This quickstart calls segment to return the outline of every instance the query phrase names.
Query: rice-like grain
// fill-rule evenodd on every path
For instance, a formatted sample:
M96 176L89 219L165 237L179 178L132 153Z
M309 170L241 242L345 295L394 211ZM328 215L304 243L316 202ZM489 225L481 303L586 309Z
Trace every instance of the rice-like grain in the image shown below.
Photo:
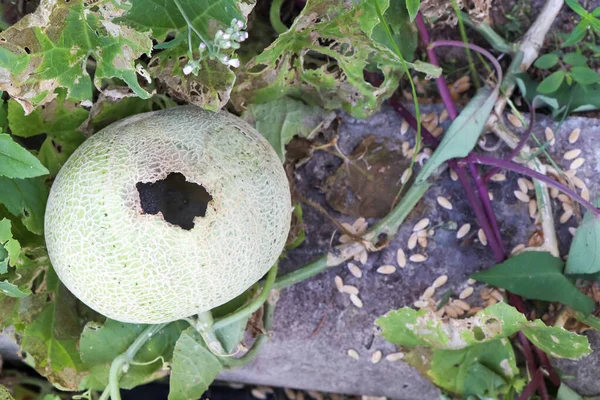
M341 277L336 275L334 279L335 285L338 290L338 291L342 292L343 285L344 287L343 281Z
M485 246L488 243L487 238L484 231L481 229L479 229L478 232L478 238L481 243Z
M410 126L410 125L407 120L403 120L401 124L400 132L402 136L403 135L406 134Z
M524 178L519 178L517 181L518 187L519 185L519 190L524 193L527 193L529 189L526 183Z
M435 293L435 289L432 285L425 290L421 296L422 299L425 300L432 298Z
M573 149L568 151L563 155L563 158L566 160L573 160L578 157L581 153L581 149Z
M492 175L490 179L491 180L495 182L501 182L506 181L506 175L501 173L497 173L493 175Z
M554 146L556 139L555 141L555 137L554 133L551 128L547 127L545 129L545 135L546 141L550 141L550 145L553 146Z
M511 255L514 255L518 253L524 249L525 249L526 246L523 244L517 244L511 251Z
M523 126L522 121L515 115L511 113L507 115L507 118L511 124L515 127L520 128Z
M362 308L363 307L363 303L362 301L357 295L351 294L350 297L351 302L358 308Z
M382 353L379 349L372 354L371 361L372 364L376 364L380 362L382 358Z
M348 263L348 268L351 273L351 274L357 278L361 278L362 276L362 271L359 267L352 263Z
M383 265L376 269L376 271L380 274L387 275L394 273L396 270L396 268L392 265Z
M423 218L416 223L413 228L413 231L416 232L420 231L424 229L428 226L430 222L429 218Z
M573 144L579 139L581 131L580 128L575 128L570 134L568 137L568 139L569 143Z
M534 200L530 200L528 204L528 207L529 215L531 218L535 218L537 214L537 202Z
M575 170L579 168L584 164L586 158L580 157L571 162L571 163L569 167L570 170Z
M401 184L405 184L409 180L412 175L412 169L408 169L408 167L403 173L401 176Z
M357 351L353 349L348 349L347 352L348 356L349 356L354 359L357 360L359 359L359 355Z
M398 361L404 358L404 353L400 352L395 352L397 353L392 353L387 355L386 358L387 361L393 362Z
M469 304L462 300L458 299L452 301L452 305L457 307L465 311L469 311L471 308Z
M470 277L467 281L468 286L469 285L472 285L476 283L476 280L471 278Z
M471 228L471 225L468 223L464 224L458 229L456 236L458 240L466 236L469 232Z
M456 181L458 180L458 176L456 172L452 169L450 169L450 176L452 180L452 181Z
M397 250L396 258L398 266L402 268L406 267L407 262L405 253L402 248Z
M442 196L438 196L437 199L438 204L444 208L448 210L452 210L453 208L453 206L451 202L446 198Z
M468 287L461 291L461 292L459 295L459 299L463 300L471 296L474 291L473 287Z
M573 210L566 210L560 217L559 222L562 224L566 223L573 215Z
M448 117L448 112L445 108L441 113L439 119L440 123L446 121Z
M446 275L442 275L438 277L437 277L432 284L431 287L436 288L438 288L444 285L448 280L448 276Z
M423 248L426 248L428 245L428 238L425 236L418 236L417 241L419 246Z
M420 309L425 308L429 306L429 302L426 300L418 300L413 303L413 306Z
M344 285L342 288L342 292L352 295L358 295L359 291L357 287L350 285Z
M454 308L449 306L450 305L446 305L444 308L445 311L447 315L451 318L457 318L458 316L458 314Z
M529 203L530 199L530 197L525 193L519 190L516 190L513 192L516 198L522 202L527 203Z
M407 246L410 251L416 247L418 238L416 233L414 231L410 236L408 240Z
M429 258L425 255L421 254L414 254L410 256L409 259L411 262L420 263L425 261Z

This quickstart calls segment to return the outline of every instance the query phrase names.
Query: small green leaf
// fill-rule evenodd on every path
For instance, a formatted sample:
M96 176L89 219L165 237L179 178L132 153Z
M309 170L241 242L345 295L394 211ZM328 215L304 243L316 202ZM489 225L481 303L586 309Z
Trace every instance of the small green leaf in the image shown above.
M581 20L576 26L564 43L563 42L563 47L567 47L572 46L580 42L585 36L587 32L589 26L589 22L585 20Z
M588 14L587 10L582 6L581 6L577 0L565 0L565 3L576 13L580 16L583 17Z
M600 17L600 7L596 7L591 13L592 16L598 18Z
M587 85L599 82L600 80L600 76L593 70L588 67L572 67L570 71L572 76L575 81L583 85Z
M565 358L577 360L593 352L586 336L577 334L566 330L560 327L547 326L540 319L532 322L528 322L522 325L522 331L533 344L549 355L556 358Z
M498 287L503 288L511 292L530 299L558 302L568 305L574 309L586 313L592 313L594 306L594 302L578 290L572 282L563 275L563 261L546 252L531 251L522 253L505 261L485 271L480 272L470 275L474 279Z
M556 396L556 400L583 400L583 398L572 389L563 382L561 382L559 389Z
M585 324L598 331L600 331L600 318L597 317L592 314L586 315L582 313L578 312L577 311L574 316L577 320Z
M565 71L561 70L558 70L547 77L540 83L537 89L538 92L544 94L549 94L555 92L559 88L563 81L565 77Z
M440 78L442 71L441 67L436 66L432 64L420 61L421 60L417 60L412 63L408 64L416 71L421 72L426 74L428 79L431 78Z
M559 58L556 54L550 53L544 55L540 57L535 61L534 66L541 69L549 69L553 67L558 63L559 59Z
M0 133L0 175L10 178L29 178L48 174L49 172L39 161L39 160L24 148L18 144L7 134Z
M223 369L223 365L206 347L202 338L196 330L191 327L183 331L175 346L171 370L169 400L191 400L200 398L217 376Z
M14 399L9 391L5 386L1 385L0 386L0 399L3 400L14 400Z
M475 96L462 111L449 127L437 149L423 167L416 179L417 183L421 183L428 179L431 175L441 164L449 159L466 156L474 147L485 126L486 122L498 96L498 90L483 87Z
M585 55L578 53L572 52L564 55L562 58L565 63L572 66L578 66L576 67L586 66L588 61L586 56L583 56Z
M331 114L317 106L309 106L300 101L288 97L284 97L278 100L261 104L253 104L249 105L246 111L242 114L242 118L252 125L266 138L276 151L281 161L285 162L285 145L291 141L294 136L305 137L309 137L315 133L321 128L326 117Z
M415 51L418 43L418 37L416 29L409 19L408 11L404 0L393 0L387 8L382 6L381 10L391 32L392 38L390 38L383 24L379 23L375 26L371 35L372 39L382 44L394 52L396 45L405 59L406 60L413 60ZM380 22L377 14L376 14L376 22ZM390 1L380 1L385 4Z
M11 283L6 280L0 282L0 292L5 295L9 297L18 298L22 298L30 295L31 291L27 289L22 290L16 285Z
M506 388L506 382L503 377L489 368L479 362L475 362L469 366L465 379L464 396L477 396L481 398L497 398L502 392L502 388Z
M0 190L0 204L5 205L9 212L16 216L20 216L25 226L32 232L38 234L42 234L43 230L43 220L46 203L48 195L48 189L41 178L18 179L10 179L0 176L0 187L4 190Z
M11 220L4 218L0 220L0 274L4 274L8 272L8 268L9 262L12 266L16 266L21 253L21 247L20 242L13 238L12 227Z
M570 248L565 270L566 274L592 274L600 272L600 217L595 216L591 211L586 211L585 215L581 224L577 229ZM600 203L600 198L594 203L597 207Z
M410 18L410 22L414 21L419 10L420 2L420 0L406 0L406 5Z

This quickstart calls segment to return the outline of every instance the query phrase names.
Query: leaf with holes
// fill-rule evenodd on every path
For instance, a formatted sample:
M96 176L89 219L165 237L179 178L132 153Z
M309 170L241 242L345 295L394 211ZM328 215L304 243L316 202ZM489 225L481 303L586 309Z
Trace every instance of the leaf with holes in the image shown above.
M330 122L332 118L335 114L327 112L317 106L309 106L298 100L293 99L289 97L284 97L278 100L261 104L253 104L249 105L247 110L242 114L242 118L255 127L269 142L274 148L282 162L285 160L285 145L291 141L294 136L304 137L305 138L310 137L314 134L326 123Z
M41 164L37 158L17 143L7 134L0 133L0 176L4 176L10 178L30 178L48 174L48 170Z
M6 78L0 84L0 89L5 90L22 105L28 114L36 107L49 102L55 97L54 90L61 87L66 89L70 98L79 101L92 99L92 81L86 70L86 66L89 56L95 60L94 85L99 88L103 78L117 78L123 81L140 97L149 98L150 94L138 83L135 60L145 53L150 54L152 43L148 32L139 32L122 23L115 22L115 19L125 13L126 3L106 2L99 5L93 2L88 4L81 0L73 0L69 2L58 2L50 0L43 0L35 13L26 16L13 26L0 33L0 71Z
M479 137L483 131L486 122L498 96L498 90L485 87L479 91L451 124L438 147L423 167L415 180L419 183L426 181L441 164L453 158L461 157L465 157L475 146Z
M578 227L570 247L569 253L566 264L565 273L570 274L592 274L600 272L600 217L589 211L587 211L580 226ZM600 205L600 198L595 203L596 207Z
M38 234L42 234L43 230L43 220L45 207L48 195L48 189L41 178L18 179L10 179L0 176L0 204L4 204L10 213L16 216L20 216L25 226L32 232Z
M4 218L0 220L0 274L4 274L8 272L8 265L15 267L17 266L17 262L21 254L21 246L18 240L16 240L13 236L11 220Z
M207 349L203 339L200 335L194 328L191 327L183 331L176 344L173 355L172 370L170 378L170 388L168 400L186 400L199 398L207 390L209 386L223 369L223 366L217 357Z
M193 74L186 74L182 71L188 60L189 49L193 49L194 56L197 60L200 56L198 49L201 42L197 34L192 33L192 42L188 42L188 24L173 0L155 0L150 8L144 1L133 1L131 9L119 20L141 31L151 31L152 38L161 44L162 49L153 56L148 65L150 74L165 83L172 96L217 112L228 102L230 93L236 77L229 67L216 60L205 59L197 76ZM190 21L192 29L200 34L204 39L204 45L213 46L212 41L217 31L227 29L233 19L244 21L254 5L254 1L218 0L180 0L179 4ZM232 50L219 49L221 54L232 56ZM169 34L174 37L169 42L165 42Z
M533 344L549 355L556 358L565 358L577 360L593 352L586 336L580 335L566 330L560 327L547 326L540 320L537 320L523 324L521 330Z
M531 299L562 303L585 313L591 313L594 308L594 302L578 290L572 282L562 274L564 264L562 260L546 252L531 251L522 253L507 260L485 271L479 272L471 275L472 278L490 285L503 288L515 294Z

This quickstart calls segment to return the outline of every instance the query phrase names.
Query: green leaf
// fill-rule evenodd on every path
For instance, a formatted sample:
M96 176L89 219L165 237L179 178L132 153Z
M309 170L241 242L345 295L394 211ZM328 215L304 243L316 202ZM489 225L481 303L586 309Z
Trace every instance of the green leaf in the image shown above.
M561 382L559 389L556 396L556 400L583 400L583 398L572 389L563 382Z
M516 358L510 341L503 339L496 339L488 342L471 346L458 350L434 350L431 359L431 368L427 374L432 379L433 383L450 392L466 397L470 395L485 398L496 398L501 394L506 394L515 385L520 384L518 376L519 371L516 365Z
M43 230L43 220L46 203L48 195L48 189L41 178L18 179L10 179L0 176L0 204L4 204L10 213L16 216L20 216L27 229L34 233L42 235Z
M574 316L577 320L587 325L596 330L600 331L600 318L597 317L592 314L586 315L582 313L578 312L574 314Z
M409 347L420 346L428 346L439 349L459 349L499 338L504 338L512 335L520 329L521 324L526 322L526 318L514 308L504 303L498 303L479 312L472 317L460 320L452 319L448 320L438 317L434 312L424 309L417 311L411 308L406 307L395 311L391 311L376 320L376 324L381 327L383 337L392 344Z
M560 327L546 326L540 319L523 325L521 330L533 344L549 355L556 358L565 358L577 360L593 352L586 336L580 335L566 330Z
M247 110L242 114L242 118L252 125L266 138L276 151L281 161L285 162L285 145L291 141L293 137L297 135L304 138L309 137L314 134L321 128L326 117L331 114L316 106L309 106L300 101L288 97L284 97L278 100L261 104L253 104L249 105Z
M29 178L48 174L49 172L39 161L38 159L17 143L7 134L0 133L0 175L10 178Z
M380 8L387 23L390 29L394 43L392 43L382 23L377 23L372 30L371 38L387 47L392 51L395 49L394 42L403 56L407 60L413 60L415 51L418 43L418 35L414 24L410 21L406 5L404 0L394 0L387 6L388 1L380 0L381 6ZM375 23L380 21L376 13Z
M14 399L9 391L5 386L1 385L0 386L0 400L14 400Z
M408 11L410 18L410 22L414 21L419 10L420 2L420 0L406 0L406 7Z
M600 7L596 7L591 13L592 16L598 18L600 17Z
M221 362L207 349L201 336L196 330L191 327L181 333L181 335L176 344L173 354L172 370L170 380L169 400L192 400L200 398L217 376L223 369Z
M6 280L2 280L4 281L0 281L0 292L6 296L16 298L22 298L30 295L31 291L27 289L22 290L16 285L11 283Z
M108 319L103 325L92 322L86 325L81 335L80 348L80 355L82 362L90 369L91 374L82 380L80 388L89 388L101 390L107 385L110 365L115 358L127 350L127 349L144 330L148 326L141 324L130 324ZM135 362L147 365L131 365L119 382L120 388L129 389L167 375L168 371L163 369L163 362L170 362L173 354L173 349L178 338L187 323L181 322L175 322L170 324L153 336L141 349L136 355Z
M21 253L21 244L13 237L11 220L4 218L0 220L0 274L4 274L8 272L8 268L9 262L12 266L16 266Z
M576 66L580 67L582 66L586 66L588 61L587 57L582 54L578 53L571 52L564 55L562 58L565 63L572 66Z
M192 43L188 45L188 25L173 0L154 0L150 8L146 2L132 1L132 8L118 21L123 21L143 32L151 32L152 38L162 44L170 33L175 36L168 47L154 55L148 64L151 75L164 83L173 96L214 111L221 109L228 101L235 77L230 68L215 60L205 60L197 76L183 74L183 67L187 64L189 45L195 52L195 59L199 58L198 48L200 41L196 35L192 35ZM179 0L180 5L190 20L193 27L207 40L206 45L212 46L212 40L217 30L229 27L232 20L236 19L244 21L254 4L254 1L240 2L233 0ZM231 55L233 51L221 49L220 53ZM243 4L243 10L239 9Z
M22 104L28 114L40 105L50 102L53 98L55 89L61 87L67 89L69 98L80 101L92 99L92 81L86 70L86 64L89 57L95 59L94 85L99 88L103 78L118 78L125 82L137 96L145 98L151 96L138 83L135 60L145 53L150 54L152 47L149 31L139 32L114 20L125 12L125 4L108 2L99 7L94 3L87 3L82 0L72 0L68 2L57 2L50 0L43 0L35 13L26 16L14 25L0 34L0 67L7 75L0 87Z
M537 89L538 92L544 94L549 94L555 92L561 85L565 77L565 71L561 70L558 70L547 77L540 83Z
M452 123L445 134L440 144L428 161L424 165L416 179L417 183L421 183L428 179L435 170L443 163L449 159L466 156L474 147L485 126L486 122L498 96L498 90L483 87L475 96Z
M224 348L225 353L230 354L237 352L240 343L243 339L247 324L249 318L245 318L219 329L215 330L215 335ZM255 285L240 295L226 303L211 310L212 314L215 319L224 317L237 311L249 303L253 298L256 292L256 285Z
M21 345L23 349L34 359L36 370L54 384L69 390L76 390L82 377L88 372L80 359L78 348L79 337L86 321L81 317L89 312L86 307L75 298L60 282L54 271L51 269L46 272L46 287L48 292L46 296L52 299L33 321L25 329Z
M575 81L583 85L587 85L600 82L600 76L593 70L588 67L572 67L570 71L572 76Z
M600 217L595 216L591 211L586 211L585 215L581 224L578 228L571 244L565 270L566 274L592 274L600 272ZM595 202L597 207L600 203L600 198Z
M565 0L565 2L574 12L583 17L588 14L587 10L582 6L581 6L577 0Z
M544 55L540 57L534 62L534 66L541 69L549 69L556 65L558 63L559 59L558 55L551 53Z
M563 42L563 47L567 47L572 46L580 42L585 36L587 32L589 26L589 22L585 20L581 20L576 26L564 43Z
M546 252L531 251L522 253L507 260L487 270L472 274L470 278L498 287L503 288L518 295L531 299L558 302L569 306L576 310L591 314L594 308L594 302L578 290L571 281L563 275L563 261Z
M350 2L342 0L309 0L288 31L282 34L263 52L249 62L242 72L241 81L232 94L232 101L239 110L249 103L263 103L276 100L286 95L299 98L309 104L318 104L329 110L342 108L356 117L363 118L378 110L383 101L392 95L398 86L403 69L399 58L390 48L372 39L360 26L373 26L363 21L374 13L365 13L365 7L372 5L368 2ZM384 77L379 87L372 86L365 78L364 69L375 65Z

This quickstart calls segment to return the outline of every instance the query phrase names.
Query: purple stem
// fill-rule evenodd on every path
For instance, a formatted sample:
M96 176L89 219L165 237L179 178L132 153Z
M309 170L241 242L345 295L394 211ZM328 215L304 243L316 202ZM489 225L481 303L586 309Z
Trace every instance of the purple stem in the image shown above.
M433 49L437 47L467 47L483 55L490 60L490 61L495 67L498 78L498 83L499 85L502 81L503 76L502 72L502 68L497 60L491 53L484 49L478 46L473 44L450 40L437 40L431 43L429 47Z
M574 199L596 216L600 217L600 209L596 208L594 205L566 186L556 181L545 175L519 164L509 161L487 156L470 153L467 157L459 161L459 164L463 163L465 164L474 163L498 167L528 176L543 182L550 186L554 187Z
M520 140L518 144L505 158L507 161L511 161L518 155L525 145L531 135L535 121L535 109L532 104L529 104L530 114L530 123L527 130ZM494 166L485 176L483 181L488 182L492 176L502 169Z
M484 211L487 217L488 221L495 219L495 214L492 207L488 192L488 188L486 183L479 174L476 164L469 164L470 171L475 181L476 187L481 201L483 206ZM498 225L491 225L490 228L495 236L496 242L500 245L502 252L502 258L499 262L503 261L505 255L505 251L504 246L501 235Z
M449 116L452 120L459 116L446 81L444 77L442 76L435 79L438 90L448 112ZM434 49L429 46L431 40L421 12L418 12L416 19L416 24L427 51L429 62L434 65L439 67L439 63Z
M534 394L536 390L540 385L543 379L543 373L541 369L538 369L534 374L533 378L531 380L524 389L520 396L519 395L518 400L528 400Z
M448 163L451 168L454 169L465 192L468 201L482 230L488 239L488 242L494 254L495 260L499 263L503 261L505 257L505 252L501 240L497 240L500 234L494 215L492 213L492 219L488 217L480 199L478 198L466 171L456 160L449 160ZM408 110L398 101L393 97L390 103L398 113L402 115L412 128L416 129L416 120ZM423 126L421 132L424 143L435 149L439 145L439 140L435 137ZM487 190L485 190L485 198L489 200Z

